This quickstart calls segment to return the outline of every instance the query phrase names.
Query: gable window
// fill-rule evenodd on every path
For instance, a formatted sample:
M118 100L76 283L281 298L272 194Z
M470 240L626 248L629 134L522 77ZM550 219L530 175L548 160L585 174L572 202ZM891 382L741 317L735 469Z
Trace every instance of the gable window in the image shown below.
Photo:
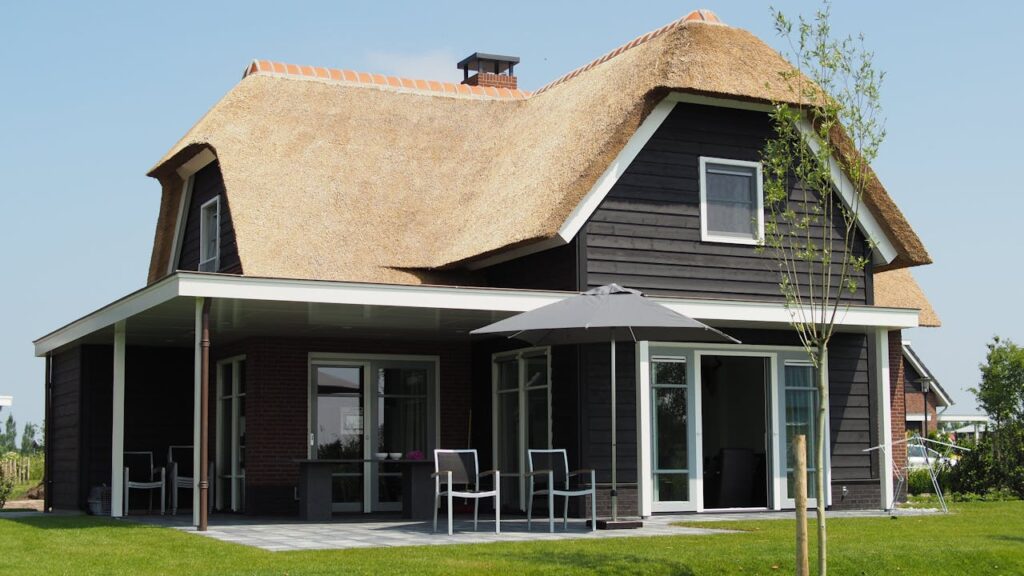
M762 172L760 163L736 160L700 157L701 240L706 241L745 244L755 244L763 238L764 218L762 183Z
M200 248L199 271L215 272L219 270L219 196L202 204L200 211Z

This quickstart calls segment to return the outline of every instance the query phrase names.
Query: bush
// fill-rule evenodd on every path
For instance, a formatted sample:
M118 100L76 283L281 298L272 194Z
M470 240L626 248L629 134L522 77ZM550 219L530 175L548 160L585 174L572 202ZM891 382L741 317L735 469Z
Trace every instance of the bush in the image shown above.
M5 477L4 476L2 471L0 471L0 509L3 508L14 489L13 481Z
M923 468L911 470L908 475L907 482L908 492L912 495L917 495L933 493L934 489L929 471Z

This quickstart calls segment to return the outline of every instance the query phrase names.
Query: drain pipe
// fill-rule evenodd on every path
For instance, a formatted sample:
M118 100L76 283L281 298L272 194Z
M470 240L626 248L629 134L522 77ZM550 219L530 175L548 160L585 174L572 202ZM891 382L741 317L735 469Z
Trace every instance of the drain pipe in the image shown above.
M211 298L205 298L203 302L202 315L202 324L200 344L201 364L200 387L200 444L199 448L200 460L199 503L199 520L198 531L205 532L208 528L209 471L208 465L209 411L209 349L210 345L209 332L209 313L211 302Z

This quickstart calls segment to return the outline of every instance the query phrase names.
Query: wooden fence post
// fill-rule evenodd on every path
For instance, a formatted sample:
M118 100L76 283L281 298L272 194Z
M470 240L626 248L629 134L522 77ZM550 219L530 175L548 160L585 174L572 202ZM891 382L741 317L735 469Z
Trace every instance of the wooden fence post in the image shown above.
M795 435L793 439L794 469L794 490L796 514L796 576L809 576L807 513L807 462L806 435Z

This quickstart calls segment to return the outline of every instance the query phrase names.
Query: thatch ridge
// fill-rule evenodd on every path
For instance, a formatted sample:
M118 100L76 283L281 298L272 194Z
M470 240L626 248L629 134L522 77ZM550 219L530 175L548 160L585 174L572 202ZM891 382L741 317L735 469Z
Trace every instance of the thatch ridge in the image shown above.
M898 308L910 308L919 310L919 324L924 327L941 327L941 320L911 273L909 269L895 269L882 272L877 272L872 276L874 301L875 306Z
M778 73L791 68L781 56L746 30L684 19L607 58L524 98L455 98L402 85L338 81L312 67L312 75L250 70L149 172L165 186L150 273L153 282L165 271L180 187L174 171L198 145L216 149L234 220L238 251L247 275L420 284L430 275L421 271L456 267L468 261L553 236L660 99L672 90L760 102L791 101L789 89ZM918 239L879 183L867 204L887 229L902 236L898 266L930 262Z

